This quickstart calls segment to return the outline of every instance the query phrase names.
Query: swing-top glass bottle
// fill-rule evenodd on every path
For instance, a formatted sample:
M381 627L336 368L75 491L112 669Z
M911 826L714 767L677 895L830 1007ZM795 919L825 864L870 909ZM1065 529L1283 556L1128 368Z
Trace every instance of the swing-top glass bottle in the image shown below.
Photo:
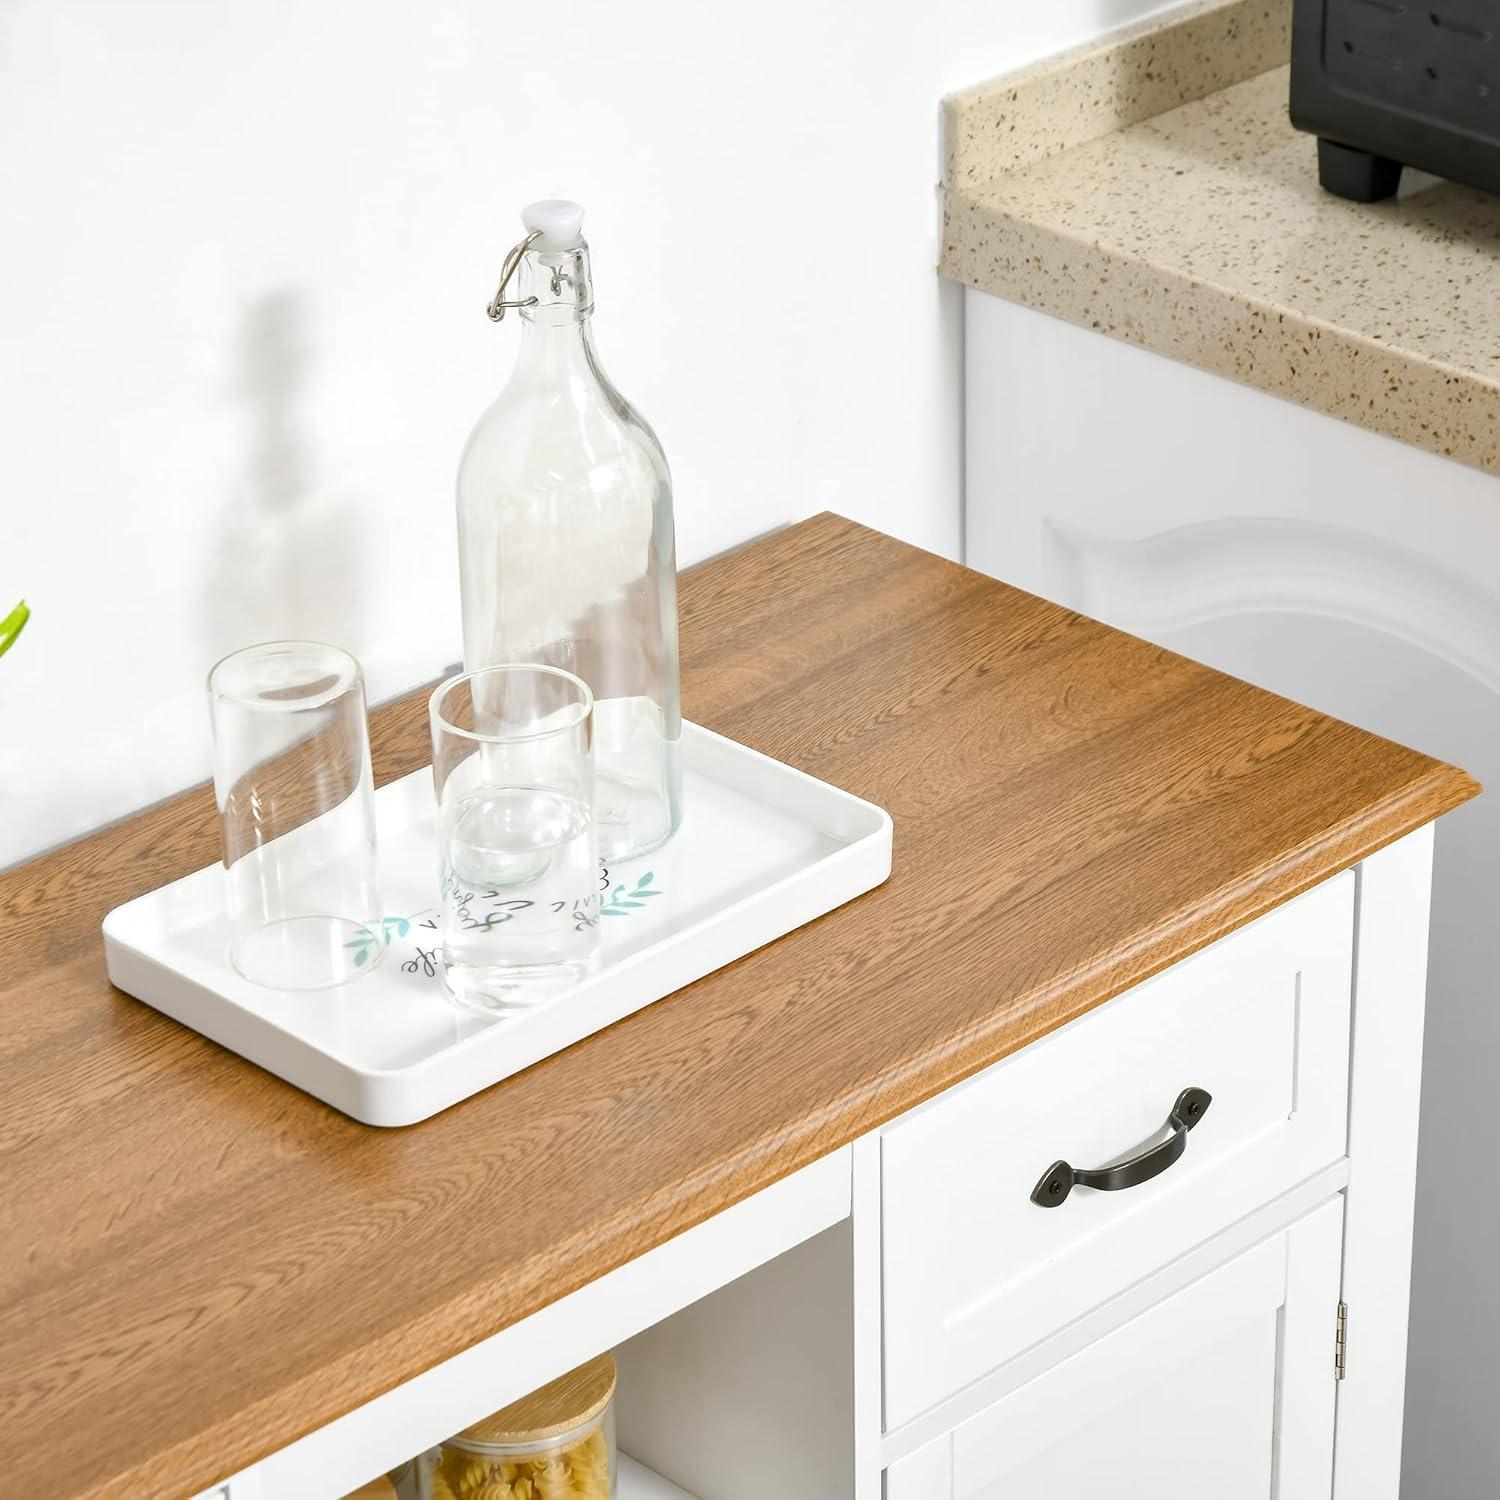
M594 693L596 779L594 813L602 859L612 863L656 848L672 836L681 820L680 717L674 532L669 468L654 432L610 383L599 364L592 337L593 287L588 248L581 236L582 209L553 199L523 211L528 238L512 250L489 314L497 320L514 307L525 330L511 379L477 424L463 455L457 482L465 667L470 670L506 662L540 662L581 676Z

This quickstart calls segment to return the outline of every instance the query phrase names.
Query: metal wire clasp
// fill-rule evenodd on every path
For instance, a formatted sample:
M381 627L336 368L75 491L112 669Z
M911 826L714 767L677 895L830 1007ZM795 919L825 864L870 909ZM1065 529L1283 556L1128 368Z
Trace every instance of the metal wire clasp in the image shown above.
M538 299L534 296L517 299L505 299L504 294L519 265L524 254L540 236L543 231L537 230L531 232L524 240L511 248L504 261L498 287L486 310L490 319L497 322L503 319L506 308L534 306Z

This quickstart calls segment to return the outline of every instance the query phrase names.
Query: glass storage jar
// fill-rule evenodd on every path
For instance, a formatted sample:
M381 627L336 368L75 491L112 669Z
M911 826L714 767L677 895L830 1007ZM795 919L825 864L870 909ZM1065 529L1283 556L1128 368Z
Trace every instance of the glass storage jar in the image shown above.
M617 1481L613 1410L616 1370L613 1356L606 1353L474 1424L443 1443L426 1464L425 1500L615 1500Z

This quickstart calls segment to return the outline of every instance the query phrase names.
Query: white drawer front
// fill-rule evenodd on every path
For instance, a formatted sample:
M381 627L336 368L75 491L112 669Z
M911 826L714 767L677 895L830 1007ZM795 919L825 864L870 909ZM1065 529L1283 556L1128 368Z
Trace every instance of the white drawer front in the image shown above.
M883 1269L886 1426L894 1428L1057 1330L1342 1155L1345 1148L1354 876L1346 872L937 1099L890 1127L882 1137ZM1076 1187L1059 1207L1038 1208L1030 1193L1054 1160L1094 1168L1132 1154L1156 1138L1181 1090L1207 1089L1213 1103L1188 1136L1183 1156L1158 1177L1120 1192Z

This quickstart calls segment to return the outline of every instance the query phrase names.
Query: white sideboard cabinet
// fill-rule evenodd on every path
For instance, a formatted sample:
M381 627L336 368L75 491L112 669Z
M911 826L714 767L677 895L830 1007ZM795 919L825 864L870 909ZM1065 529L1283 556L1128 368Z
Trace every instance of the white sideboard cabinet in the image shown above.
M849 1145L270 1457L216 1491L228 1500L325 1500L608 1346L617 1348L623 1500L1088 1500L1149 1500L1188 1485L1222 1500L1375 1500L1395 1496L1432 831L1422 828ZM1064 1165L1077 1173L1114 1169L1119 1185L1074 1185L1044 1203Z

